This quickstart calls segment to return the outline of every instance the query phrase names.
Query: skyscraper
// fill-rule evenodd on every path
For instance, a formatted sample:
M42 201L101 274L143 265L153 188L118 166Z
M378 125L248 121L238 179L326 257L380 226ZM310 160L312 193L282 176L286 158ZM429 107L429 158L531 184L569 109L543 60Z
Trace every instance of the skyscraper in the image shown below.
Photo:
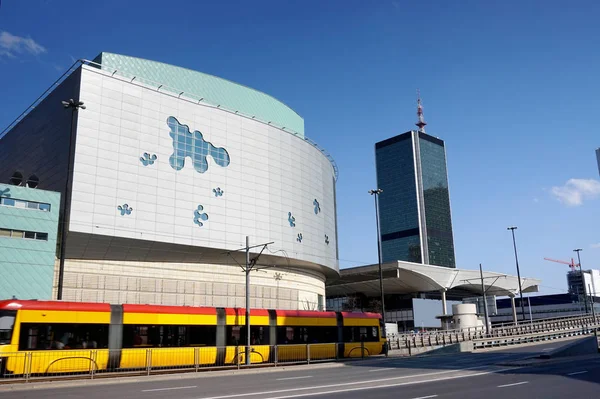
M455 268L455 258L444 141L425 133L425 124L420 97L418 103L418 130L407 132L375 144L377 179L378 188L383 190L379 197L382 256L384 262L400 260Z
M597 149L596 150L596 154L598 166L599 173L600 175L600 148L599 148Z

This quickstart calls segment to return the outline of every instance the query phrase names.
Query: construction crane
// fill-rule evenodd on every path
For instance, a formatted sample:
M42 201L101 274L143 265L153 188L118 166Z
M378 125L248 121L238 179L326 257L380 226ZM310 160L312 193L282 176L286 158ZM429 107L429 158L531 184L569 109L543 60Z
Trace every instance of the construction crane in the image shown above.
M567 265L571 268L571 271L574 271L576 267L580 266L580 265L575 263L573 258L572 257L570 262L564 261L548 258L544 258L544 260L550 261Z

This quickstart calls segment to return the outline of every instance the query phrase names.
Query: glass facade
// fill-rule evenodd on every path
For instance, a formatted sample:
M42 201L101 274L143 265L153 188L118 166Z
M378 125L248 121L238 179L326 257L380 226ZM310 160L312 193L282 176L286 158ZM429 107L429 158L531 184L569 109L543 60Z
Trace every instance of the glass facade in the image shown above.
M377 187L383 190L379 197L382 250L382 260L386 262L399 260L420 263L424 262L421 255L421 234L425 234L428 250L425 260L429 264L455 268L455 260L446 164L444 141L423 133L408 132L376 144ZM420 168L420 181L416 176L415 164L417 161ZM422 203L419 203L418 193L422 189ZM425 228L419 221L419 212L423 218ZM415 150L419 155L415 161Z
M379 203L382 246L382 262L401 260L421 263L421 253L419 231L419 219L412 139L411 131L376 144L377 187L384 190L379 196Z
M423 192L429 260L429 264L450 267L455 267L454 249L451 216L446 164L445 149L443 141L419 132L419 143Z

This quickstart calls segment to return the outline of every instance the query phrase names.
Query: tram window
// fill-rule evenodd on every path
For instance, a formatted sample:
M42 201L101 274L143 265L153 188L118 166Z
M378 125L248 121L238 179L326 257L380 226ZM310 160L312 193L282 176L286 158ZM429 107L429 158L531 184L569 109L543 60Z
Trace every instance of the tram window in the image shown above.
M175 347L198 346L214 346L216 341L216 326L190 326L168 325L157 326L155 325L142 326L136 325L123 325L123 348L144 347Z
M227 341L226 345L231 346L246 345L247 334L246 333L246 326L227 326ZM269 326L251 326L251 345L269 345Z
M11 340L14 323L16 315L16 311L6 311L2 310L0 313L0 344L9 344Z
M216 326L189 326L189 345L194 346L216 346Z
M278 344L299 344L322 343L332 343L337 342L337 328L335 327L307 326L309 327L289 326L285 327L277 327L277 340Z
M19 350L75 349L108 348L108 325L100 324L50 324L22 323L19 342Z
M344 342L362 342L360 341L369 342L375 342L379 341L379 333L377 327L360 327L344 327L343 331L344 337Z

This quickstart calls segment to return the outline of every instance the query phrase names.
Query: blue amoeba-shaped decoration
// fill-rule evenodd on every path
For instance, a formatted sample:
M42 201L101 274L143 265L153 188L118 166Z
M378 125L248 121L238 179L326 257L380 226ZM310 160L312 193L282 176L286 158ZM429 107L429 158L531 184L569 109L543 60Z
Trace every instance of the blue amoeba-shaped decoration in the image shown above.
M10 198L10 188L7 188L0 190L0 195L1 197Z
M297 241L301 243L303 239L303 237L302 233L299 233L297 236Z
M325 242L328 246L329 244L329 238L327 234L325 234Z
M231 161L228 152L222 147L218 148L212 145L212 143L205 141L201 132L198 131L190 132L189 126L180 124L178 120L174 117L170 116L166 121L170 129L170 135L173 139L173 147L174 151L169 160L171 167L176 170L180 170L185 166L185 157L191 157L194 169L200 173L204 173L208 168L207 156L211 156L216 163L223 167L227 167Z
M198 205L197 209L194 212L194 223L201 227L202 225L203 227L203 222L201 221L207 221L209 217L208 218L208 214L202 212L204 208L202 205Z
M295 221L295 217L291 215L293 214L290 212L288 212L288 221L290 225L290 227L294 227L296 226Z
M144 166L153 165L157 158L157 155L155 154L150 155L149 153L145 152L141 158L140 156L140 160Z
M126 202L125 204L117 206L117 209L120 211L121 215L122 216L131 214L133 210L132 206L131 208Z
M218 188L212 190L215 195L215 197L223 196L224 192L220 187L216 187Z
M321 211L320 205L316 198L313 202L314 208L314 213L317 214Z

